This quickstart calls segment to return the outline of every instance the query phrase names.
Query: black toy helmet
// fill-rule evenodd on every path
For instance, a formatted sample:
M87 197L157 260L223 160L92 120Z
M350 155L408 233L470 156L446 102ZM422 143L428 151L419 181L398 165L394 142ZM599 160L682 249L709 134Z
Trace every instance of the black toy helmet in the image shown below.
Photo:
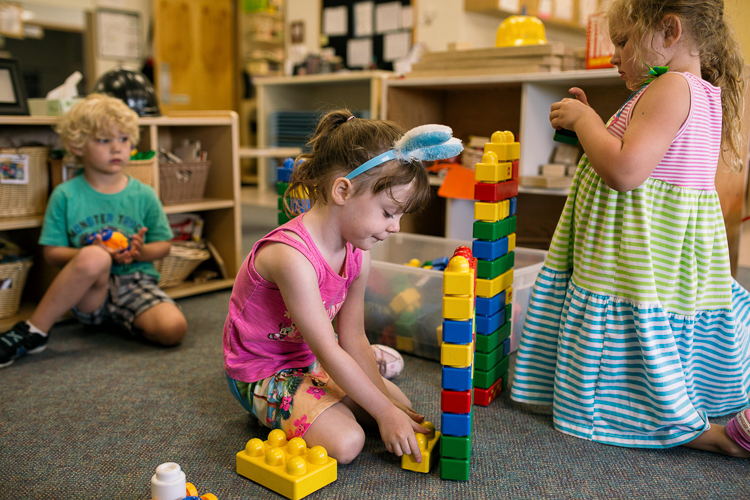
M148 117L161 116L160 110L155 90L148 78L139 71L124 67L117 67L101 75L93 87L92 92L107 94L122 100L141 117Z

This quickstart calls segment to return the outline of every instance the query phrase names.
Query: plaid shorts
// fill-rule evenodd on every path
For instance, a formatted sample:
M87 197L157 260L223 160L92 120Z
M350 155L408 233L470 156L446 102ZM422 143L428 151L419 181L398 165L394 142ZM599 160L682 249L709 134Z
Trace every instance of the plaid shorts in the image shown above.
M78 320L87 325L99 325L106 322L114 323L122 326L132 333L134 320L141 314L152 307L164 302L174 304L173 300L163 291L158 287L156 278L144 273L136 272L128 275L110 275L107 296L101 306L91 313L84 313L75 308L71 310Z

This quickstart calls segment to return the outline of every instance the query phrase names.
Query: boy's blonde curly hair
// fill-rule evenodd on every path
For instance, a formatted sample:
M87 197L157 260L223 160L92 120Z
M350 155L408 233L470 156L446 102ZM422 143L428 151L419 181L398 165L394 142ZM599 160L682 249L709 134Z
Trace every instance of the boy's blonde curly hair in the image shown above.
M82 149L88 138L98 138L109 134L116 126L121 133L128 135L132 144L138 144L139 138L138 115L121 100L104 94L90 94L81 102L72 107L62 118L55 128L60 137L61 145L70 152L72 148Z

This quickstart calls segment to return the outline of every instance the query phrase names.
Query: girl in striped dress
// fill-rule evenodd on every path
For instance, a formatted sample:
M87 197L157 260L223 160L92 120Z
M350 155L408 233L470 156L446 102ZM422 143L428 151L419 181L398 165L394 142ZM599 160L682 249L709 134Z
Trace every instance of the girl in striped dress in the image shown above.
M750 457L750 409L740 413L725 426L710 424L708 418L742 410L749 405L750 373L750 295L732 279L724 223L714 180L720 153L737 170L741 169L740 119L744 92L742 70L744 63L738 46L724 20L722 0L615 0L609 12L610 34L616 49L611 61L634 94L606 125L589 106L581 88L570 89L576 99L564 99L551 107L551 126L576 131L586 154L581 160L544 267L535 284L516 363L512 399L523 403L552 405L555 428L567 434L608 444L631 447L665 448L681 445L735 456Z

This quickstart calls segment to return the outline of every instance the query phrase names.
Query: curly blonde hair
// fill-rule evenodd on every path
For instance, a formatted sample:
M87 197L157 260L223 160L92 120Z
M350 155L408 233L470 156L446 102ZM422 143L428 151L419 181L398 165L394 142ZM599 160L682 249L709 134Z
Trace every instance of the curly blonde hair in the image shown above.
M138 124L138 115L121 100L104 94L91 94L74 106L65 114L55 128L56 132L60 135L60 141L63 147L70 152L72 148L82 149L88 138L99 138L106 134L110 134L115 127L119 128L120 133L128 135L132 144L137 144L140 136Z
M740 46L734 36L734 31L724 15L724 0L614 0L608 12L610 36L614 42L627 39L633 39L634 56L636 64L643 59L643 47L655 54L651 42L655 33L663 27L663 18L671 13L680 19L684 32L698 54L700 59L702 78L721 89L722 109L722 155L731 169L738 172L742 170L742 156L743 139L740 132L742 116L744 109L745 77L743 73L745 63ZM643 83L648 77L646 66L641 62L643 69Z

